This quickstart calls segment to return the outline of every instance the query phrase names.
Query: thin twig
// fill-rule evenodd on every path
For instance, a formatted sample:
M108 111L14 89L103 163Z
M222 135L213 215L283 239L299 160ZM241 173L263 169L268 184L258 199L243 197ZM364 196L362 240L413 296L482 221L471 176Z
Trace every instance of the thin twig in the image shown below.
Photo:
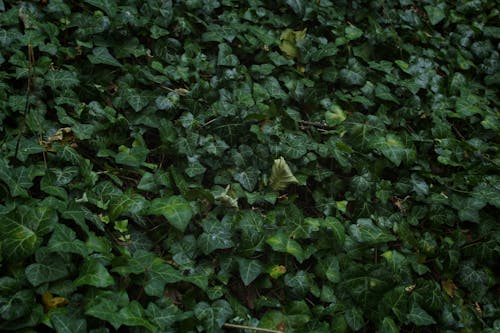
M20 145L21 138L24 132L26 123L27 116L29 112L30 106L31 87L34 82L33 77L33 66L35 62L33 48L30 43L28 46L28 78L26 92L26 98L24 110L19 132L16 144L15 153L15 158L17 158Z
M227 323L222 326L228 328L244 329L256 331L260 332L277 333L285 333L285 332L280 330L276 330L264 328L254 327L242 325L234 324L229 324Z
M300 120L299 122L301 125L310 126L322 129L331 129L333 128L324 123L320 122L313 122L304 120Z

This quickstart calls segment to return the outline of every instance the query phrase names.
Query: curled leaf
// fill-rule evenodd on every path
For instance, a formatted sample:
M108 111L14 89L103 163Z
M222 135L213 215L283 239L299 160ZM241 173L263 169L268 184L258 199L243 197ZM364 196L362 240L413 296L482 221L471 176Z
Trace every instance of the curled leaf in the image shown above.
M280 159L275 159L272 168L270 179L270 183L273 190L280 191L285 189L289 184L294 183L298 183L298 181L292 173L288 165L283 157L278 158Z
M45 292L42 296L42 301L44 305L46 311L68 304L69 302L66 298L60 297L55 297L49 292Z

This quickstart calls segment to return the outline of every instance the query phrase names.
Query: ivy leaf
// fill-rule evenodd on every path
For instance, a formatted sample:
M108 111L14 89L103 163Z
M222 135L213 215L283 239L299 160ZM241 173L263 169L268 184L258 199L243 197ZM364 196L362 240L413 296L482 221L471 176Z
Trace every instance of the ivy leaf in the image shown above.
M50 315L50 320L57 333L84 333L88 332L87 329L87 320L80 318L75 318L74 315L70 315L65 313L55 312Z
M176 321L179 316L180 312L179 308L173 304L170 304L164 308L160 308L156 303L150 302L147 308L147 313L152 323L159 327L159 329L164 330L171 327L172 324Z
M346 321L349 326L353 331L357 331L361 329L365 324L363 318L362 313L358 308L352 307L354 308L350 308L344 313L344 317Z
M224 43L220 43L218 47L218 53L217 64L220 66L225 66L234 67L238 65L239 61L236 55L232 54L232 51L230 46Z
M115 2L110 0L85 0L85 2L90 4L98 8L103 10L107 15L111 17L115 16L117 11L117 7Z
M424 8L429 18L430 24L435 25L442 21L446 16L445 12L444 12L443 8L445 4L441 3L436 6L428 5L424 6Z
M53 258L46 258L41 262L32 264L26 267L25 272L26 277L31 284L36 287L46 282L54 281L62 278L68 275L68 271L66 267L66 264L60 257L56 256Z
M85 314L108 322L117 330L122 324L122 317L118 315L119 313L119 309L127 305L129 301L127 293L124 291L119 291L115 292L109 291L98 293L98 294L90 300L86 306L85 310Z
M391 317L384 317L384 319L383 319L380 327L377 331L377 333L398 333L400 332L399 329L394 321Z
M355 26L353 25L348 25L345 29L345 35L348 40L355 40L359 38L363 35L363 31Z
M87 257L88 253L88 249L85 243L78 239L77 239L76 234L72 229L62 224L55 224L54 231L48 243L47 247L50 251L58 253L73 253L81 255L83 257Z
M253 168L249 168L244 171L237 173L233 176L234 179L240 183L243 187L245 189L251 193L254 189L258 181L259 172L257 169Z
M3 257L13 261L21 260L33 254L40 245L42 241L43 236L53 230L54 226L58 220L56 212L52 209L48 207L40 207L20 206L18 209L5 216L2 216L2 223L0 223L0 239L2 239L2 253Z
M84 285L89 285L94 286L99 288L103 288L111 286L115 284L113 277L109 274L105 266L101 263L95 259L87 259L83 264L80 269L80 276L73 281L73 285L76 287Z
M245 286L247 286L259 276L264 270L262 264L257 260L251 260L243 258L238 258L237 261L239 266L239 270L240 276Z
M349 227L349 230L354 239L359 242L364 243L375 244L393 241L396 240L396 237L384 231L380 228L374 225L371 219L366 219L358 219L357 222Z
M408 315L408 319L416 325L419 326L425 326L433 324L436 324L436 321L424 310L418 305L414 304L411 308L410 312Z
M281 158L274 160L269 181L272 188L276 191L281 191L285 189L289 184L294 183L298 183L298 181L292 173L288 165L283 157L279 157Z
M152 263L151 268L147 272L147 281L144 289L147 295L154 296L159 296L163 295L164 291L165 285L169 283L174 283L182 280L182 276L180 272L160 258L155 258Z
M131 107L132 107L135 112L138 112L145 108L150 103L150 99L148 94L144 92L136 90L137 89L128 88L126 91L126 100Z
M303 1L301 0L286 0L286 2L299 17L303 17L305 13L305 6Z
M207 218L202 221L202 225L204 232L200 236L197 241L199 247L204 254L208 254L218 249L223 249L230 248L234 245L232 240L231 227L230 223L225 220L219 221L215 216L211 215L211 216Z
M207 333L217 333L222 332L221 328L224 324L231 316L233 312L230 305L227 301L223 300L217 300L211 305L205 302L201 302L196 305L194 309L194 313L197 319L203 321L205 329Z
M144 309L140 304L140 303L134 300L130 302L127 306L121 309L117 315L118 317L122 318L122 324L129 326L140 326L144 327L150 331L153 332L157 331L157 327L147 320L145 318L146 313Z
M180 231L184 231L189 223L193 215L191 207L188 201L187 201L181 196L171 196L167 198L157 198L152 201L149 210L149 214L154 215L163 215L169 222L173 226Z
M415 152L413 149L406 147L402 140L397 136L393 134L389 134L384 137L376 137L372 145L376 149L398 167L402 161L412 161L415 157Z
M123 195L112 200L109 205L109 216L111 220L114 220L124 213L137 214L145 207L146 203L146 199L142 196L131 191L127 191Z
M274 251L286 253L293 255L301 264L306 258L306 254L298 242L289 238L284 232L279 232L274 235L266 240L266 243L271 246Z
M72 88L78 85L79 81L75 72L74 71L58 70L51 70L42 77L44 78L46 85L50 87L51 89L55 90L59 88L63 88L65 89Z
M34 171L33 167L27 168L23 166L14 168L9 167L6 161L0 158L0 178L9 188L11 195L14 197L18 196L26 198L29 197L27 190L33 186L32 180L36 175Z
M292 289L293 293L298 297L304 297L309 291L311 287L311 280L309 274L301 270L294 274L290 273L286 274L284 279L285 285Z
M479 223L480 221L479 215L479 211L486 206L486 202L477 198L471 197L461 201L458 212L459 219L462 221L469 221Z
M106 47L97 47L92 50L92 55L87 56L89 60L92 64L103 64L113 66L120 67L123 65L115 58L114 58Z

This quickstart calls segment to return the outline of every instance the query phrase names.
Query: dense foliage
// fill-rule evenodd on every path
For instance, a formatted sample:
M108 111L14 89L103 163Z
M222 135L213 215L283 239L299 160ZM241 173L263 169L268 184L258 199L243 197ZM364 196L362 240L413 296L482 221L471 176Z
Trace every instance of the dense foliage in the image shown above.
M500 237L498 219L500 205L499 144L499 9L495 0L419 1L179 0L0 1L0 330L22 332L53 330L60 332L250 332L234 325L251 326L289 332L496 332L500 329L499 276Z

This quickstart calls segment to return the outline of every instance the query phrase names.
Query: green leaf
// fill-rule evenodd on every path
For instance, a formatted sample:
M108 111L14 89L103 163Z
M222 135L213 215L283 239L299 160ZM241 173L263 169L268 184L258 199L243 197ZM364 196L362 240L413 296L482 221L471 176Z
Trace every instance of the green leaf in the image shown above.
M104 288L109 287L115 284L113 277L109 274L105 266L101 263L95 259L87 259L83 264L80 269L80 273L79 277L74 280L72 284L76 287L84 285L89 285L94 286L100 288Z
M264 268L261 263L257 260L251 260L244 258L238 258L237 261L239 266L239 270L240 276L245 286L247 286L259 276L264 270Z
M245 170L234 175L233 178L240 183L243 187L245 189L251 193L254 189L258 181L259 172L257 169L253 168L249 168Z
M108 322L117 330L122 324L123 318L118 315L120 308L125 306L129 303L128 294L124 291L119 291L115 292L109 291L98 293L95 297L91 298L85 307L85 314Z
M230 46L224 43L220 43L218 47L218 52L217 65L221 66L225 66L234 67L238 65L239 65L239 61L236 55L232 54L232 50Z
M11 195L15 197L18 196L27 198L29 195L27 190L33 186L32 180L36 175L34 172L34 168L32 167L27 168L23 166L14 168L9 167L9 165L0 157L0 179L8 185Z
M86 244L80 240L76 238L76 233L70 228L62 224L55 224L54 231L48 243L47 247L50 251L58 253L73 253L81 255L83 257L87 257L88 251Z
M157 331L157 327L145 318L146 317L146 313L144 309L140 304L140 303L134 300L130 302L127 306L121 309L117 315L117 316L122 318L122 324L129 326L140 326L144 327L150 331L153 332Z
M298 242L289 238L284 232L279 232L274 235L266 240L266 243L271 246L274 251L286 253L293 255L300 263L304 261L307 256Z
M98 8L103 10L105 13L111 17L115 16L118 8L117 7L115 2L110 0L85 0L85 2L90 4Z
M298 183L298 181L292 173L288 165L283 157L278 158L280 159L275 159L272 167L271 174L269 180L271 187L276 191L281 191L285 189L289 184L294 183Z
M458 214L460 221L469 221L478 223L480 222L479 211L486 206L486 202L477 198L471 197L461 201L459 207Z
M442 21L442 20L446 18L446 16L445 12L443 8L445 4L443 3L438 4L440 5L434 6L428 5L424 6L424 8L429 18L429 20L432 25L435 25Z
M67 276L68 272L66 265L67 265L60 257L54 256L53 260L50 258L46 258L41 262L32 264L26 267L25 272L26 277L31 284L36 287L46 282L56 281L57 280Z
M424 310L418 305L414 304L411 308L410 312L408 315L408 319L413 323L418 326L425 326L429 325L436 324L436 321Z
M106 47L97 47L92 50L92 55L87 56L89 60L92 64L101 64L120 67L123 65L115 58L114 58Z
M389 233L384 231L380 228L373 224L372 220L363 218L364 219L358 219L357 222L349 227L349 230L354 239L359 242L364 243L375 244L393 241L397 240L395 236Z
M346 238L344 225L338 220L330 216L325 218L321 225L324 228L330 233L331 232L334 238L335 244L339 250L344 245L345 239Z
M149 210L149 214L154 215L163 215L167 219L170 224L180 231L184 231L192 218L193 214L190 204L181 196L171 196L167 198L157 198L152 201Z
M116 163L125 165L133 167L140 167L145 161L148 155L149 151L144 145L138 144L130 148L123 146L119 146L119 153L115 155L115 159Z
M150 98L149 94L148 94L143 91L139 91L135 89L130 88L126 90L126 100L131 107L132 107L135 112L138 112L145 108L150 102Z
M200 236L197 241L198 246L202 251L203 253L208 254L218 249L223 249L230 248L234 245L232 240L231 227L230 223L224 219L220 222L215 216L211 215L205 219L201 222L204 232Z
M109 207L109 216L111 220L114 220L120 216L126 213L133 214L137 214L141 212L146 205L146 199L142 196L131 191L128 191L121 196L116 198L115 198L110 202Z
M299 17L303 17L305 13L305 6L303 1L301 0L286 0L286 2L292 9Z
M363 319L362 312L357 308L352 307L346 310L345 314L344 312L344 317L346 321L349 326L353 331L357 331L361 329L365 324Z
M80 82L75 72L74 71L58 70L52 70L47 73L43 77L45 81L46 85L55 90L59 88L66 88L64 89L72 88L78 85Z
M156 304L150 301L147 308L147 313L152 323L159 327L160 330L165 330L171 326L180 316L181 312L178 307L173 304L169 304L165 307L161 308Z
M75 318L74 316L66 313L56 312L50 315L50 320L53 326L57 333L84 333L88 332L87 329L87 320L80 318Z
M415 157L415 151L411 148L406 147L401 138L393 134L389 134L384 137L378 137L373 141L372 146L376 149L398 167L402 161L412 161Z
M12 261L19 261L33 254L40 245L42 241L43 236L53 230L54 226L58 219L55 211L48 207L40 207L20 206L18 209L5 216L2 216L2 223L0 223L0 239L2 239L2 253L3 257Z
M311 286L311 279L308 273L304 271L300 270L295 275L290 273L286 274L284 279L285 285L292 289L293 294L297 297L305 297L310 290Z
M180 272L160 258L155 258L152 263L151 267L147 270L147 280L144 289L147 295L154 296L162 296L164 292L165 285L168 284L177 282L182 280L182 276Z
M214 333L223 332L220 329L224 324L230 318L233 313L231 306L227 301L223 300L217 300L211 305L205 302L201 302L195 305L194 312L195 316L198 320L203 321L204 327L207 333Z
M348 25L345 29L345 35L348 40L355 40L359 38L363 35L363 31L355 26L353 25Z
M391 317L384 317L384 319L383 319L379 329L378 328L377 333L398 333L400 332L399 329L394 321Z
M474 187L473 192L474 197L487 202L495 207L500 208L500 177L496 176L485 176L484 178L478 185Z

